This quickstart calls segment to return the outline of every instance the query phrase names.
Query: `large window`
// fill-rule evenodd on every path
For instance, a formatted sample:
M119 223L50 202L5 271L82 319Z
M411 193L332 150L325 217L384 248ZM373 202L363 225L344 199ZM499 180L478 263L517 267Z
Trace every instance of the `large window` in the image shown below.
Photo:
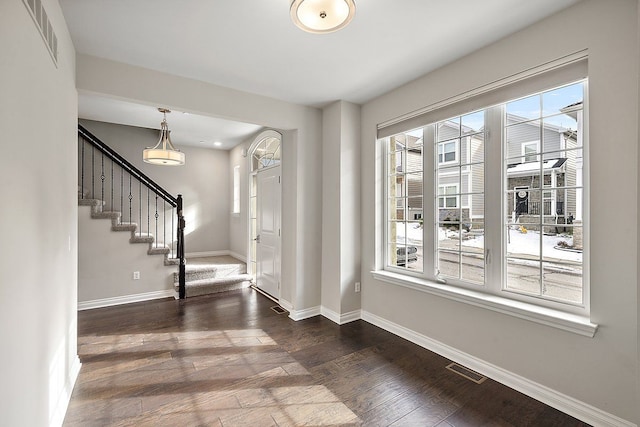
M586 80L574 81L524 96L503 98L501 102L448 118L438 111L423 117L443 117L416 127L416 117L407 122L414 128L380 138L386 146L385 174L389 183L385 187L385 270L424 280L425 285L436 283L549 307L580 314L588 311L584 261L584 168L585 138L583 112L585 101ZM466 106L464 101L443 110L464 112ZM395 123L390 128L398 129L399 124Z
M232 211L233 214L240 214L240 169L239 165L235 165L233 171L233 188Z

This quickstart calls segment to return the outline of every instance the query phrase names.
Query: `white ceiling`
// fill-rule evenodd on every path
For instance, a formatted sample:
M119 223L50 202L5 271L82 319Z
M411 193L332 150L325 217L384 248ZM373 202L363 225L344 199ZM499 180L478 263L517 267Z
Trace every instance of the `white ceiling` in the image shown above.
M308 34L297 28L290 19L288 0L59 0L77 52L122 62L304 105L322 106L339 99L357 103L363 103L578 2L572 0L358 0L355 18L348 27L331 34ZM81 117L139 126L158 128L162 116L150 106L138 110L133 105L85 94L80 100L79 113ZM198 145L202 141L224 140L226 148L256 131L255 127L218 120L186 136L177 130L189 116L174 113L168 120L174 141ZM149 111L156 113L151 125ZM122 106L129 114L118 111Z

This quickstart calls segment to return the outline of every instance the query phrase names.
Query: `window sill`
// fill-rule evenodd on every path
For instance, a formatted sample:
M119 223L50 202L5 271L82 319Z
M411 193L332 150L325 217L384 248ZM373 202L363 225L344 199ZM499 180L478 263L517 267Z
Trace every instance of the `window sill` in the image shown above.
M442 284L387 271L382 270L370 272L375 279L388 283L401 286L490 310L577 334L588 337L593 337L599 325L591 323L589 319L585 317L531 304L513 300L506 298Z

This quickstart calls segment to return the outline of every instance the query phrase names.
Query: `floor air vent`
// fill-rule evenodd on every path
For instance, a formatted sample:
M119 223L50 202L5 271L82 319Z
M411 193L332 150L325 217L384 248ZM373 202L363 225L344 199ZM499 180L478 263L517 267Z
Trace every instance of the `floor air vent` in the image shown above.
M272 306L271 309L278 314L283 314L288 312L280 306Z
M474 383L480 384L488 378L476 372L454 362L446 366L447 369L456 373L471 381L476 382Z

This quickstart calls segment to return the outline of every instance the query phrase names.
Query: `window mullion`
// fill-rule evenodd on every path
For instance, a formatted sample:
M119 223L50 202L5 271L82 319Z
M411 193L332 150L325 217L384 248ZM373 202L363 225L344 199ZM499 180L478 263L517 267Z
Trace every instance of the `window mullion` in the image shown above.
M435 250L437 242L437 224L435 213L438 207L438 201L436 197L436 187L437 180L435 168L435 130L436 126L434 124L424 127L423 132L423 232L424 274L426 278L435 280L436 276L435 271L435 261L436 255Z
M486 127L485 140L485 240L486 286L488 291L492 293L498 293L503 289L506 243L506 229L503 219L503 215L505 203L505 167L503 158L504 146L503 138L504 132L504 106L500 105L486 109L485 122Z

